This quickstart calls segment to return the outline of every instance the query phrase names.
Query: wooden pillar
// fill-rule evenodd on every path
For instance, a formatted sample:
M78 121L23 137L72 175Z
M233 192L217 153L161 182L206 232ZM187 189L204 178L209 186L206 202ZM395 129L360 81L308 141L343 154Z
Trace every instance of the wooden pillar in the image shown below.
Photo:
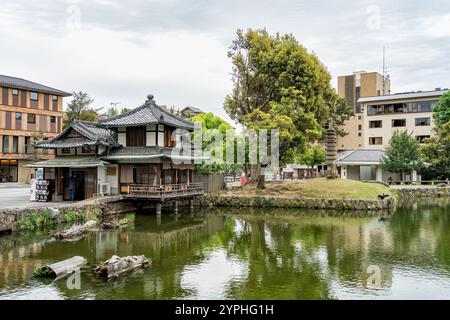
M194 210L194 201L195 200L191 199L189 201L189 207L191 212L195 211Z
M176 199L174 202L174 213L177 214L178 214L178 202Z
M158 226L161 225L161 215L156 215L156 223ZM158 251L159 253L159 250Z
M156 215L159 215L160 217L162 209L162 205L161 202L157 202L156 205Z

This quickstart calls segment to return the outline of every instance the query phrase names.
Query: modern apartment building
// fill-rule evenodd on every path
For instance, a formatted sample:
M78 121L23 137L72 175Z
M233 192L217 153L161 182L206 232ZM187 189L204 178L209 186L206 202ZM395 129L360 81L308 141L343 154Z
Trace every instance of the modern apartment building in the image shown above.
M426 138L432 136L434 125L432 114L433 109L441 97L448 89L442 90L439 88L432 91L424 92L420 91L360 98L358 101L361 106L363 123L362 132L363 143L362 147L366 149L385 149L394 132L398 130L405 130L412 134L421 142Z
M25 166L36 160L53 158L53 151L43 150L34 150L34 139L51 139L61 132L63 111L63 98L71 95L69 93L27 80L10 76L0 75L0 182L28 182L34 170Z
M365 97L378 96L390 94L390 89L391 87L390 80L377 72L358 71L351 75L339 76L338 79L338 95L345 98L347 102L353 109L356 115L350 119L343 125L342 129L348 133L346 136L337 138L337 147L339 151L360 148L362 148L364 144L363 139L363 120L362 107L359 101L360 98Z

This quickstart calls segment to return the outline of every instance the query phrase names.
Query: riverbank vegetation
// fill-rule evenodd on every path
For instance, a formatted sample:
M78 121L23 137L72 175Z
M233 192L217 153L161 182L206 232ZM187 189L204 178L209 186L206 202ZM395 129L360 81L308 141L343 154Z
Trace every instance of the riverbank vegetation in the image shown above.
M219 192L224 195L245 196L276 196L282 198L301 198L324 199L341 199L364 200L377 200L377 196L382 194L393 195L389 187L381 184L373 183L367 183L359 181L347 179L331 179L318 178L314 179L285 181L266 184L266 189L259 189L254 185L248 185Z

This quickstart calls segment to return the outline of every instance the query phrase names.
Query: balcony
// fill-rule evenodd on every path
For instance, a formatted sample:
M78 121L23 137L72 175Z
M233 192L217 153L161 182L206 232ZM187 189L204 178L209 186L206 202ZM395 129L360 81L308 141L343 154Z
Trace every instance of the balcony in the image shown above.
M183 198L188 198L205 194L205 183L191 183L189 184L176 184L160 185L138 184L130 184L121 186L121 190L126 198L146 199L163 200Z

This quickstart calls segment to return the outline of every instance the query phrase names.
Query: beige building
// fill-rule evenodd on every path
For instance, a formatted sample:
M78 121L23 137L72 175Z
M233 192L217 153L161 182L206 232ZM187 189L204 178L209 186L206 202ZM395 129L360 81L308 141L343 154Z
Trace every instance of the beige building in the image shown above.
M34 138L49 139L54 137L61 131L63 111L63 98L71 95L66 92L62 91L20 78L0 75L0 182L29 182L33 172L31 168L25 167L34 160L49 159L53 157L53 150L43 150L35 151L34 146Z
M362 148L369 149L385 149L394 132L398 130L407 131L413 135L421 142L426 138L432 136L434 126L432 114L433 109L441 97L447 90L435 89L437 90L425 92L420 91L380 96L364 97L358 100L361 106L362 114Z
M363 139L363 117L361 104L358 102L361 97L368 97L384 95L390 93L390 80L375 72L358 71L351 75L339 76L338 79L338 96L346 98L347 102L353 109L355 113L355 116L348 120L341 129L348 133L346 136L342 137L338 136L337 141L337 147L340 151L358 148L362 148L364 144Z

